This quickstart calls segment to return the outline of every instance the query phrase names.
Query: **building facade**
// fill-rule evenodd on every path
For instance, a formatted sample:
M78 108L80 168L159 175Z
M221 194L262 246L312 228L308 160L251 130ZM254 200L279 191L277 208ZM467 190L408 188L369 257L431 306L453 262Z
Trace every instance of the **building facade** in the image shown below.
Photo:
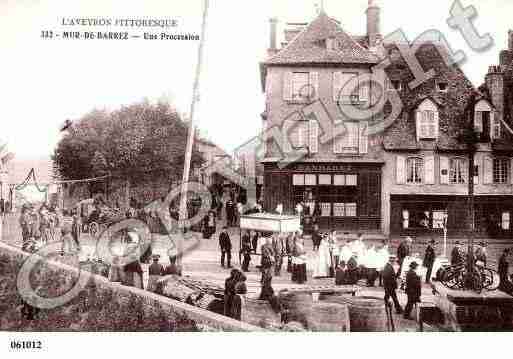
M261 66L262 86L266 96L266 108L263 115L265 139L264 174L264 206L271 212L281 203L286 212L294 213L297 203L304 203L307 212L313 214L322 228L380 233L385 236L441 236L445 226L450 234L467 233L474 229L483 236L507 237L512 235L513 197L513 138L511 133L513 80L513 32L509 34L508 49L501 53L499 66L491 66L483 86L476 90L457 65L447 63L448 51L442 44L427 42L417 47L414 55L425 72L433 68L433 76L419 84L411 85L416 78L398 45L380 46L380 10L373 0L368 3L366 36L351 36L342 29L337 21L322 12L309 24L289 24L280 50L276 47L277 20L271 19L271 44L267 59ZM369 130L391 110L385 105L383 117L371 116L364 119L352 116L349 107L371 107L383 98L388 98L392 93L400 98L401 109L381 131ZM332 127L320 125L319 112L329 117L334 124L344 123L345 132L340 136ZM381 76L372 69L385 58L390 62ZM372 82L360 80L372 72Z
M279 51L276 47L276 19L271 19L271 45L268 58L262 65L262 83L266 96L266 109L264 113L264 133L273 133L273 129L278 128L283 138L272 137L265 140L264 177L264 207L271 211L282 203L285 212L293 213L297 203L303 203L306 214L314 214L322 227L342 228L352 230L381 231L383 223L382 204L382 170L384 160L380 135L369 136L368 129L372 118L362 120L352 119L347 109L353 106L366 106L376 101L376 90L369 84L361 83L348 90L344 85L350 81L370 74L380 58L372 49L379 39L379 8L371 2L367 14L369 34L355 38L344 31L337 20L330 17L322 11L310 24L289 24L289 28L285 30L285 41ZM333 124L332 131L320 125L319 109L325 113ZM342 135L335 134L335 126L343 122L345 131Z

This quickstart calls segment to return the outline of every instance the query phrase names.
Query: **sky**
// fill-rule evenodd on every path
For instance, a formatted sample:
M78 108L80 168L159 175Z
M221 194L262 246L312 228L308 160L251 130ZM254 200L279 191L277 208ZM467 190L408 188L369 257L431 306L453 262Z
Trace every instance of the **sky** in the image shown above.
M41 39L41 30L51 30L58 33L68 29L60 25L63 18L88 17L106 17L169 18L178 20L178 27L167 32L182 33L200 33L203 0L150 0L140 1L118 0L0 0L0 65L3 71L0 80L0 94L4 100L0 108L0 141L8 141L10 150L19 158L42 157L50 155L59 139L59 126L67 119L76 119L95 108L114 109L146 98L153 100L166 97L183 113L189 112L199 42L132 39L128 41ZM269 18L278 17L281 31L286 22L303 22L312 20L316 15L316 6L321 0L267 0L251 1L211 0L205 42L204 65L201 75L200 98L194 119L206 136L230 152L257 134L262 125L260 115L264 109L264 99L260 84L259 63L264 60L269 41ZM380 0L382 11L382 31L384 35L401 28L411 39L432 28L442 32L455 50L464 50L468 59L461 67L475 86L481 85L489 65L498 63L498 54L507 45L507 29L513 27L507 15L513 13L513 0L462 0L464 6L475 5L478 14L474 22L479 33L490 33L495 45L483 53L476 53L466 44L461 35L446 24L452 0L408 1ZM340 20L343 28L350 34L361 35L365 33L367 0L324 0L325 11L331 16Z

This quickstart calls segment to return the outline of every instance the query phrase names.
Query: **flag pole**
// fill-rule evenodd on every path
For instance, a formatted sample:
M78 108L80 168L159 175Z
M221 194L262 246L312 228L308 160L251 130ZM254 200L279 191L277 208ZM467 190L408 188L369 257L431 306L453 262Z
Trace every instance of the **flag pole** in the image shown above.
M206 30L206 23L208 15L209 0L204 0L203 5L203 10L201 36L198 51L198 56L194 83L189 118L189 130L185 155L184 168L180 201L180 217L179 226L180 232L176 241L177 257L176 265L181 266L182 264L183 242L183 237L186 221L188 219L187 206L187 197L193 146L195 134L195 124L194 126L195 109L199 94L199 87L200 77L203 59L203 53Z

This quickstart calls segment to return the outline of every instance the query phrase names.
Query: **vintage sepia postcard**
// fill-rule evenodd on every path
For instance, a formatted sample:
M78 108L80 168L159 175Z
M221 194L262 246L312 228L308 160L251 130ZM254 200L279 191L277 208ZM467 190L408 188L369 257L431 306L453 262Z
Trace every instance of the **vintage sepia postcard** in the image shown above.
M0 332L8 333L8 352L43 351L47 343L35 333L162 332L340 333L336 338L351 337L351 333L442 332L445 339L449 332L513 332L513 110L513 0L436 0L428 1L350 0L255 1L201 0L185 1L55 0L0 1L2 63L0 121Z

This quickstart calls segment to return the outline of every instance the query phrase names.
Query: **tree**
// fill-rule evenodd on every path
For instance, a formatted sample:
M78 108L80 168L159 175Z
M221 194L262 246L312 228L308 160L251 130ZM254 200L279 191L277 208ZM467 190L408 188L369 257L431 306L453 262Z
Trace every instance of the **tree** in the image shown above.
M53 157L55 166L61 178L67 180L73 180L101 176L108 174L124 178L133 181L148 177L160 176L177 177L182 173L188 129L186 124L169 104L161 102L152 105L147 101L142 101L110 112L103 110L93 110L72 124L56 147ZM202 161L201 156L195 151L193 155L193 165L200 165Z

